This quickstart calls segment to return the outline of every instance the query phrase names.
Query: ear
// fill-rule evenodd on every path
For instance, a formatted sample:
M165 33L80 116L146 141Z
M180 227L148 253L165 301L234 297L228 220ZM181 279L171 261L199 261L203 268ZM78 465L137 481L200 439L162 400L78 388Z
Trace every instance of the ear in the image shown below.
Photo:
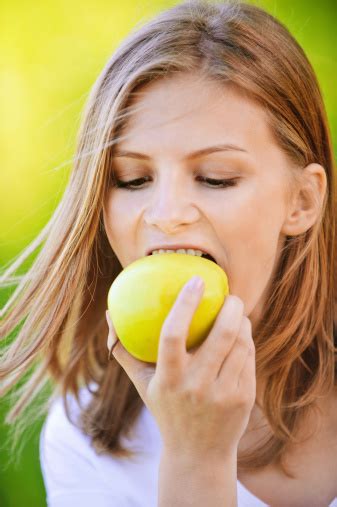
M295 236L305 232L318 220L323 204L326 191L327 182L325 170L322 166L316 163L312 163L300 171L299 181L288 206L287 215L282 228L282 232L286 235Z

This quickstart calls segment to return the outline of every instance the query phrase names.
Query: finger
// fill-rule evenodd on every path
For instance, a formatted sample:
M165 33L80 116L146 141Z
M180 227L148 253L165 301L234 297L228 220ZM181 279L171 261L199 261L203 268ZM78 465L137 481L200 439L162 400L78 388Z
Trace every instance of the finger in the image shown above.
M196 360L195 365L200 382L208 382L217 378L221 369L223 362L230 352L237 337L240 331L244 309L244 305L241 299L234 295L228 295L216 318L215 322L206 340L200 346L195 353Z
M222 385L234 385L237 389L240 375L243 369L251 347L252 338L251 337L251 324L249 319L245 315L242 319L240 328L236 339L231 350L226 358L223 362L222 366L217 379Z
M148 385L155 372L155 368L153 366L146 362L139 360L133 356L127 351L118 338L117 334L110 316L107 311L107 320L109 327L108 343L113 343L111 354L124 370L136 388L144 403L146 403L146 393Z
M187 359L186 350L186 344L189 334L189 329L194 315L200 302L204 287L204 283L200 286L195 285L191 282L194 278L184 285L165 320L161 329L158 351L157 364L157 373L159 378L168 385L172 385L180 381L183 371L184 365Z

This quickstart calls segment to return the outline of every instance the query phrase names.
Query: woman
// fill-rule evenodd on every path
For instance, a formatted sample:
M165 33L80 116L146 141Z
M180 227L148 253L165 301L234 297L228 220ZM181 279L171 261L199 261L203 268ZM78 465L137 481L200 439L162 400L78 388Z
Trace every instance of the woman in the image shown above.
M66 192L50 222L20 260L45 241L39 255L4 308L0 334L5 337L27 316L23 327L1 358L2 394L8 391L35 361L39 363L30 380L18 391L21 397L6 418L11 424L33 398L50 380L54 391L47 404L49 411L41 436L41 464L50 506L86 505L105 506L255 506L320 507L337 504L336 448L337 442L336 344L334 338L336 200L332 144L324 106L316 76L302 49L283 25L264 10L245 3L190 1L169 8L130 35L112 56L96 82L89 97L80 132L75 163ZM209 252L228 275L230 291L208 337L197 350L185 351L189 324L202 296L202 289L184 287L162 325L157 365L135 360L122 346L109 319L109 334L105 318L108 290L116 276L130 263L156 250L188 247ZM19 262L5 273L2 280L8 280Z

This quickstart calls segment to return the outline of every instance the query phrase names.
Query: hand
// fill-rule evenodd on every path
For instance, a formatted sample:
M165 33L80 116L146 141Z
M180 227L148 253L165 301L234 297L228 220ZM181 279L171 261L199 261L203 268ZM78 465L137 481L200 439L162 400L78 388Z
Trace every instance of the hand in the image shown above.
M186 351L186 343L190 324L201 299L203 289L199 292L184 285L163 324L160 336L157 362L155 366L137 359L130 355L119 341L114 347L113 355L127 373L142 399L157 421L162 437L165 450L174 453L185 453L185 455L224 458L236 452L240 440L247 426L256 395L255 352L250 320L244 315L244 304L238 296L228 295L206 340L198 347L191 351ZM110 344L118 338L109 317L110 332L108 340Z

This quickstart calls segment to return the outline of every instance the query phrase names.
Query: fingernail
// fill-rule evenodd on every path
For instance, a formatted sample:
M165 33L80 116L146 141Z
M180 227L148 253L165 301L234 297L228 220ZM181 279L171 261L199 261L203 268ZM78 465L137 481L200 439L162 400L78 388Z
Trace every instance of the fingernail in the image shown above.
M109 328L111 327L110 324L110 319L109 312L110 311L106 310L106 318Z
M108 356L108 360L110 361L114 358L113 354L113 350L116 345L118 341L119 340L116 340L112 347L109 349Z
M198 276L194 276L194 277L190 279L186 285L186 287L190 290L197 291L201 290L204 286L204 282L202 278Z
M118 341L118 338L113 339L113 337L111 331L111 320L108 309L107 311L106 309L106 318L109 328L110 332L108 338L107 346L108 350L108 360L110 361L114 358L113 354L113 350L116 345Z
M112 336L111 337L111 333L109 333L107 345L108 351L108 360L112 360L113 356L113 350L119 340L115 338L114 340Z

